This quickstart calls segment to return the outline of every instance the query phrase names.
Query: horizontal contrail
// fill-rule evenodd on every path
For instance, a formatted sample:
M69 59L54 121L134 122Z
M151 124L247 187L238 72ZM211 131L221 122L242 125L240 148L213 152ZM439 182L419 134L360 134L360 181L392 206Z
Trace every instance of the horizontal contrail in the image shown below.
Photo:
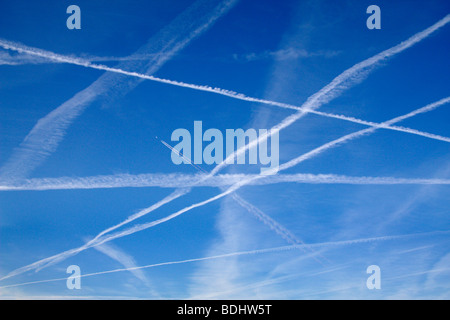
M81 274L79 278L89 277L107 274L145 269L164 266L189 263L221 259L239 256L263 254L289 251L294 249L307 248L337 247L341 246L354 245L375 242L398 240L411 238L449 234L450 230L444 231L436 231L424 233L420 233L401 235L375 237L338 241L333 241L309 244L300 244L253 250L236 252L212 256L175 261L165 262L134 267L117 269L86 274ZM2 286L1 285L0 289L23 286L27 285L44 283L62 281L66 281L67 277L60 278L36 281L22 283Z
M144 174L132 175L128 174L106 175L87 177L35 178L23 180L16 184L0 185L0 191L35 191L58 190L99 189L124 188L140 188L147 187L170 188L215 187L223 187L230 186L242 180L250 180L249 185L255 186L285 183L318 184L339 184L362 185L446 185L450 184L450 179L427 178L406 178L386 177L352 176L328 174L283 174L267 176L261 178L257 180L252 179L260 175L254 174L221 174L205 179L206 174L187 174L176 173L172 174Z
M60 62L50 59L27 54L11 55L4 51L0 51L0 65L7 65L14 66L32 64L39 64L60 63ZM91 62L116 62L127 61L125 62L134 61L147 61L154 58L158 58L159 54L157 53L149 53L147 54L136 54L129 56L120 57L108 56L94 56L86 54L81 54L81 59ZM72 56L73 60L77 58L76 56Z
M408 48L424 39L450 21L450 15L447 16L425 30L414 35L405 41L355 65L345 71L338 76L330 83L307 99L307 101L301 106L301 110L285 119L270 130L268 134L261 135L257 141L255 140L229 155L226 159L215 167L204 179L213 176L226 166L230 160L252 148L258 143L265 141L273 134L289 126L301 118L307 113L305 110L312 110L316 109L323 104L328 102L337 96L344 90L363 79L374 65ZM136 226L126 230L104 238L99 244L103 243L161 224L195 208L200 207L214 201L222 198L243 186L262 178L262 176L258 176L254 178L241 181L233 185L226 191L211 198L184 208L164 218L145 224ZM307 155L311 157L323 151L332 147L333 141L289 162L289 167L307 159ZM45 261L51 258L47 258L16 270L1 279L2 280L21 273L34 269L36 264L41 265L40 261ZM174 84L172 80L164 80L165 83ZM339 139L335 141L335 145L344 142ZM235 95L233 92L232 96L239 97L245 100L241 95ZM205 87L210 89L202 91L214 91L211 87ZM136 76L135 72L128 75ZM57 59L66 59L63 57L57 57ZM286 163L282 169L287 169ZM13 46L13 49L17 50L17 48ZM191 84L186 87L192 87ZM12 47L7 44L8 48ZM378 129L371 127L374 130Z

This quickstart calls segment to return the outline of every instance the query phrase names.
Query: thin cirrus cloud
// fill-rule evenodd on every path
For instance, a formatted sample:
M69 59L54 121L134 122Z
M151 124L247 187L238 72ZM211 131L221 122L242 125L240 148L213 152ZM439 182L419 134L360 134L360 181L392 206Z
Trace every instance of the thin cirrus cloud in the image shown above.
M336 56L340 54L340 51L331 50L327 50L309 51L304 49L290 48L273 51L267 50L263 52L257 53L235 54L233 55L233 59L240 62L251 62L265 60L284 61L289 60L302 59L316 57L331 58Z

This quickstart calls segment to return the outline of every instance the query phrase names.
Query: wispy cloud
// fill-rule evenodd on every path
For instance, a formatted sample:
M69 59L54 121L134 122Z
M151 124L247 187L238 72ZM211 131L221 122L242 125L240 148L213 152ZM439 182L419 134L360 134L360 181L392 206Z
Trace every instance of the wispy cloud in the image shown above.
M95 247L96 250L104 254L123 265L125 268L129 269L132 274L141 281L148 286L150 286L150 281L140 269L135 269L137 266L135 261L133 257L128 254L124 252L116 246L109 244L104 244L99 246Z
M103 244L95 247L96 250L102 253L121 264L125 269L127 269L148 288L150 293L155 297L160 297L158 293L154 289L151 282L144 273L142 269L138 268L138 267L134 258L120 249L116 246L111 244Z
M0 50L0 65L8 65L13 66L33 64L45 64L62 63L53 59L42 57L24 53L19 53L13 54L9 51ZM137 61L148 61L158 57L159 53L149 53L147 54L136 54L128 56L123 57L105 56L97 56L86 54L80 54L81 59L91 62L119 62L126 61L124 62ZM78 58L72 55L72 59L76 59Z
M281 61L298 59L302 59L314 57L321 57L328 58L335 57L341 53L338 51L332 50L328 50L308 51L304 49L292 48L287 48L274 51L267 50L263 52L258 53L236 54L233 55L233 59L240 62L250 62L271 59L269 60Z

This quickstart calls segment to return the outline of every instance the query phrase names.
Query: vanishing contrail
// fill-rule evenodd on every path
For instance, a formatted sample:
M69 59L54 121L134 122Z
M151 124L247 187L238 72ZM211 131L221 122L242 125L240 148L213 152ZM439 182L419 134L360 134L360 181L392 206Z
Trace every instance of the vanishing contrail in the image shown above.
M253 178L260 175L254 174L221 174L205 179L206 174L188 174L174 173L172 174L144 174L132 175L128 174L106 175L87 177L38 178L28 179L12 184L0 185L0 191L35 191L58 190L99 189L124 188L141 188L146 187L169 188L214 187L225 187L233 185L239 181L248 179L251 180L248 185L257 186L284 183L315 184L339 184L362 185L446 185L450 184L450 179L430 178L432 179L416 178L380 177L360 176L352 176L329 174L283 174L266 176L257 180L253 180Z
M281 122L270 130L270 134L261 135L257 141L255 140L229 155L226 159L215 167L205 179L214 175L227 165L228 160L232 159L249 149L254 147L258 143L266 140L274 133L286 128L306 114L306 110L312 110L316 109L321 105L328 102L353 84L363 80L365 76L375 64L396 54L401 52L424 39L450 21L450 15L447 16L423 31L416 34L400 44L395 46L357 64L343 72L330 83L319 91L307 99L298 112L286 118ZM104 238L99 244L118 238L152 227L170 220L182 214L195 208L200 207L223 197L254 181L262 178L262 175L254 178L244 180L235 184L224 192L204 201L189 206L161 219L145 224L136 226L126 230ZM332 147L332 142L325 145L295 159L279 167L283 170L307 159L306 155L313 156L327 149ZM34 269L36 264L41 265L39 261L32 264L13 271L0 280ZM335 140L335 144L343 143L343 140L339 139ZM374 131L378 128L371 127L370 130ZM359 131L366 133L368 129ZM351 136L347 139L352 139L355 137Z
M288 251L301 248L310 248L333 247L361 244L374 242L398 240L419 237L450 234L450 230L446 231L436 231L424 233L420 233L401 235L375 237L350 240L336 241L308 244L300 244L262 249L236 252L212 256L175 261L165 262L134 267L117 269L80 275L81 278L127 271L127 272L132 271L157 267L171 265L190 263L211 260L224 259L224 258L240 256L272 253ZM2 286L1 285L0 289L43 283L62 281L66 281L67 277L60 278L36 281L22 283Z
M125 94L140 82L129 83L118 91L117 83L126 80L118 72L112 73L108 72L102 76L88 87L77 94L44 117L40 119L23 141L19 147L15 149L11 157L0 169L0 180L9 181L26 177L29 173L47 158L50 154L54 152L71 124L95 99L102 96L109 97ZM198 0L153 37L146 44L129 57L141 56L150 52L156 52L155 56L149 61L130 61L119 64L118 68L99 69L104 71L119 70L123 68L139 68L150 74L154 73L168 60L211 26L218 19L235 5L238 0L227 0L215 5L213 1L205 0ZM18 45L8 41L0 40L0 47L10 50L56 61L88 66L90 63L77 58L63 56L41 50ZM114 93L110 89L114 87Z

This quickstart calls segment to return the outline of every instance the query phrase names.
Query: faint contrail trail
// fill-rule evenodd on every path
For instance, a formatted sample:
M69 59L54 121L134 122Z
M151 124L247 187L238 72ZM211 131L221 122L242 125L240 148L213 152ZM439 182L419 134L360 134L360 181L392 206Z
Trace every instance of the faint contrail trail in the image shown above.
M133 257L116 247L112 245L103 244L103 245L95 247L96 250L102 253L121 264L126 268L133 268L130 272L138 279L142 281L146 286L150 288L150 282L149 280L142 271L138 269L134 269L137 265Z
M402 235L387 236L364 238L350 240L336 241L308 244L300 244L262 249L235 252L231 253L205 257L182 260L158 263L141 266L117 269L86 274L81 274L79 278L90 277L100 275L129 271L133 271L138 270L163 266L181 264L204 261L222 259L230 257L263 254L281 252L302 248L310 248L333 247L361 244L374 242L398 240L419 237L449 234L450 230L444 231L437 231L422 233L418 233ZM61 278L27 282L16 284L1 286L0 289L43 283L62 281L66 281L67 277Z
M108 73L102 75L99 79L51 112L45 117L40 119L23 141L19 147L15 149L12 156L0 169L0 180L12 180L24 177L55 151L71 123L96 99L100 96L110 97L125 94L142 80L138 77L133 82L121 87L117 86L118 82L126 80L117 73ZM215 1L203 0L198 0L179 15L167 26L150 39L146 44L133 54L131 58L152 52L156 52L154 58L146 62L133 61L119 64L117 71L121 68L138 68L144 70L148 74L154 73L168 60L211 26L214 22L231 9L238 0L224 0L217 5ZM56 61L88 66L90 63L81 59L59 55L38 49L30 48L7 41L0 40L0 47L10 50Z
M251 179L260 175L254 174L221 174L205 179L205 174L180 174L144 174L132 175L128 174L106 175L87 177L36 178L23 180L19 183L15 184L0 185L0 191L35 191L58 190L99 189L122 188L140 188L147 187L170 188L213 187L223 187L230 186L242 180L247 179L251 180L248 185L266 185L284 183L323 184L378 185L446 185L450 184L450 179L445 179L431 178L432 179L416 178L377 177L363 176L351 176L328 174L283 174L267 176L257 180Z
M429 36L432 33L450 21L450 15L447 16L425 30L414 35L407 40L399 44L353 66L342 73L326 86L313 95L301 106L301 110L285 119L269 131L270 133L260 136L258 140L253 141L229 155L226 159L215 167L205 178L206 179L214 175L226 166L228 161L252 148L258 143L266 140L273 134L287 127L304 116L307 110L312 110L316 109L321 105L328 102L353 84L361 81L375 64L396 54L401 52ZM254 178L244 180L235 184L224 192L204 201L192 205L178 211L164 218L142 225L140 225L112 235L103 240L99 244L146 229L170 220L186 212L214 201L220 199L252 181L263 178L259 176ZM0 280L8 278L12 276L35 268L34 265L39 264L39 260L31 265L20 268L21 271L15 270ZM330 143L309 152L310 157L322 151L331 147ZM291 161L289 166L293 166L295 161L300 162L307 159L305 154ZM344 142L337 140L336 144ZM285 170L288 166L280 167ZM371 128L372 131L378 128Z
M235 201L267 226L272 230L279 235L291 245L304 245L305 243L296 236L290 231L283 226L254 205L248 202L238 195L239 194L234 193L231 196ZM323 263L322 259L327 260L327 259L320 254L317 255L321 258L315 257L313 258L321 264ZM308 252L305 247L300 247L301 250L306 253ZM310 250L310 253L315 253L314 250Z
M0 53L0 65L8 65L13 66L31 64L39 64L60 63L52 59L45 58L37 56L26 54L20 54L12 56L6 52L2 51ZM94 62L98 61L103 62L138 61L151 60L149 59L157 58L158 53L150 53L148 54L136 54L129 56L122 57L104 56L94 56L86 54L81 54L80 57L82 59L90 62ZM77 60L77 57L73 56L71 57Z

